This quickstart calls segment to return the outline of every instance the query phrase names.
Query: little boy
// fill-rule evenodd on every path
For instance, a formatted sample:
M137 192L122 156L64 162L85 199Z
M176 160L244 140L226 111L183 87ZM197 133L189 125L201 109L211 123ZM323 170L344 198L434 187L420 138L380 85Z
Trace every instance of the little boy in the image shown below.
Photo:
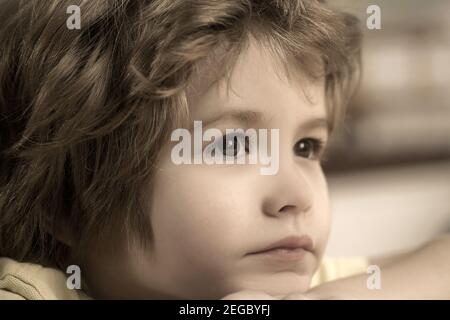
M323 1L304 0L224 1L175 0L8 1L1 31L0 106L0 297L14 299L132 299L294 299L356 297L406 297L410 285L403 281L402 269L409 273L421 267L436 274L419 273L418 288L424 288L423 297L449 297L449 255L440 255L449 242L446 238L382 272L389 288L375 294L366 289L366 274L315 286L335 278L366 272L368 261L360 258L347 263L323 260L331 222L327 185L320 163L329 137L342 118L345 105L357 82L359 66L360 34L355 17L330 9ZM176 144L172 134L181 128L196 135L194 123L201 123L202 132L211 134L186 159L200 153L204 161L174 162ZM262 161L236 163L238 159L249 159L265 145L279 161L276 172L261 174ZM67 28L67 7L77 5L80 13L80 29ZM267 139L248 134L226 134L228 128L258 131L267 130L278 133ZM71 289L65 271L78 269L82 284ZM441 266L433 266L429 261L441 261Z

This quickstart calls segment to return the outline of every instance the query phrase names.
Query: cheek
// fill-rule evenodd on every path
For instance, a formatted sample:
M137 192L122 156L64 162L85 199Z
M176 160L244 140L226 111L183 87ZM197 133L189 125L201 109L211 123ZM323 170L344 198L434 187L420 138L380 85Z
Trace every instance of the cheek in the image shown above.
M207 261L218 261L222 263L227 258L235 257L239 252L240 240L244 232L253 219L250 214L253 203L249 194L247 185L238 182L231 176L212 174L209 169L190 167L178 167L167 170L155 180L153 202L151 208L151 221L155 235L156 252L159 244L162 252L174 252L190 259L197 259L203 263ZM191 252L194 247L196 252ZM247 197L242 197L243 193Z
M320 252L324 252L327 244L332 222L331 215L330 199L329 198L328 187L326 179L321 169L316 175L314 179L315 201L316 210L314 210L315 218L315 222L317 233L317 246Z

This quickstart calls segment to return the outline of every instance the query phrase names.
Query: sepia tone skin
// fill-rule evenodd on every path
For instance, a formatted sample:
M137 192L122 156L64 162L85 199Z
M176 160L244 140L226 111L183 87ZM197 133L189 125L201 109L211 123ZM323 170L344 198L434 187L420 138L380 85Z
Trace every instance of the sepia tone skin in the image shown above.
M174 165L170 158L171 145L166 146L154 181L150 216L155 235L154 249L147 251L126 245L126 241L111 254L101 250L91 252L85 270L86 292L96 298L191 299L281 299L292 300L315 299L450 299L449 257L450 237L443 237L414 252L389 259L370 261L382 268L382 290L368 290L366 283L368 275L363 274L327 283L310 289L310 281L324 254L331 222L327 185L320 164L320 155L307 150L299 156L293 152L295 143L307 137L327 140L328 133L325 127L317 127L306 130L304 125L310 120L326 117L322 84L294 80L281 70L279 62L265 52L263 47L251 43L250 47L242 53L231 75L228 89L224 80L212 86L198 86L189 97L192 120L203 120L205 128L214 127L221 129L242 127L265 128L280 128L280 170L276 176L264 176L259 173L259 165ZM305 235L312 237L314 245L313 252L306 255L303 260L290 263L264 260L260 257L246 255L289 235ZM210 124L208 120L230 110L236 115L245 110L260 114L261 120L248 117L224 117ZM241 123L244 118L250 123Z
M165 147L152 187L151 223L154 231L154 250L143 251L135 248L116 248L114 256L97 251L90 256L88 266L88 290L94 296L112 298L196 298L217 299L233 292L244 290L262 291L274 296L306 291L324 253L330 227L330 213L327 186L320 162L322 151L308 146L299 153L295 151L295 144L308 138L325 141L329 138L326 123L326 113L323 82L298 81L299 77L289 77L283 70L280 63L261 46L252 41L239 58L227 83L225 79L211 86L198 86L189 96L191 119L203 121L204 129L214 127L224 131L228 128L280 129L279 149L280 167L277 175L260 175L259 165L174 165L170 157L170 145ZM266 260L259 256L245 255L291 235L308 235L313 241L313 251L307 253L301 261L285 262ZM232 115L217 119L217 115L233 110ZM307 124L316 119L314 127ZM212 123L208 121L213 118L217 120Z

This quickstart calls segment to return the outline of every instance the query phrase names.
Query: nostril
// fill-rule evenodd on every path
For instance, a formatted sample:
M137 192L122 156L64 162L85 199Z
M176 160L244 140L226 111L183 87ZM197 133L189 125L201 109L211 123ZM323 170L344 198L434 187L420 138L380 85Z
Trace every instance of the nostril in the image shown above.
M302 210L299 206L293 205L286 205L279 209L278 211L279 215L281 213L286 213L290 212L295 213L305 213L305 214L311 211L311 206L308 206L303 209Z
M279 213L282 213L287 212L293 210L297 209L296 208L296 206L294 205L287 205L283 206L280 210L279 208Z

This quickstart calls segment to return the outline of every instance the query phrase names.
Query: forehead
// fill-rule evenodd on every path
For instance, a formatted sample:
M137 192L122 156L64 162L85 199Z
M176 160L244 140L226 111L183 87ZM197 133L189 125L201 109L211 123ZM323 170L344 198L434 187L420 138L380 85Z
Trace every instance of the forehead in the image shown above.
M191 120L201 120L211 118L220 113L243 110L262 114L266 120L270 119L281 123L296 122L294 123L305 122L314 118L327 118L325 103L324 80L310 80L297 68L290 68L266 48L255 41L250 41L248 47L241 52L227 76L217 79L220 70L219 65L212 62L203 65L188 92L189 111Z

